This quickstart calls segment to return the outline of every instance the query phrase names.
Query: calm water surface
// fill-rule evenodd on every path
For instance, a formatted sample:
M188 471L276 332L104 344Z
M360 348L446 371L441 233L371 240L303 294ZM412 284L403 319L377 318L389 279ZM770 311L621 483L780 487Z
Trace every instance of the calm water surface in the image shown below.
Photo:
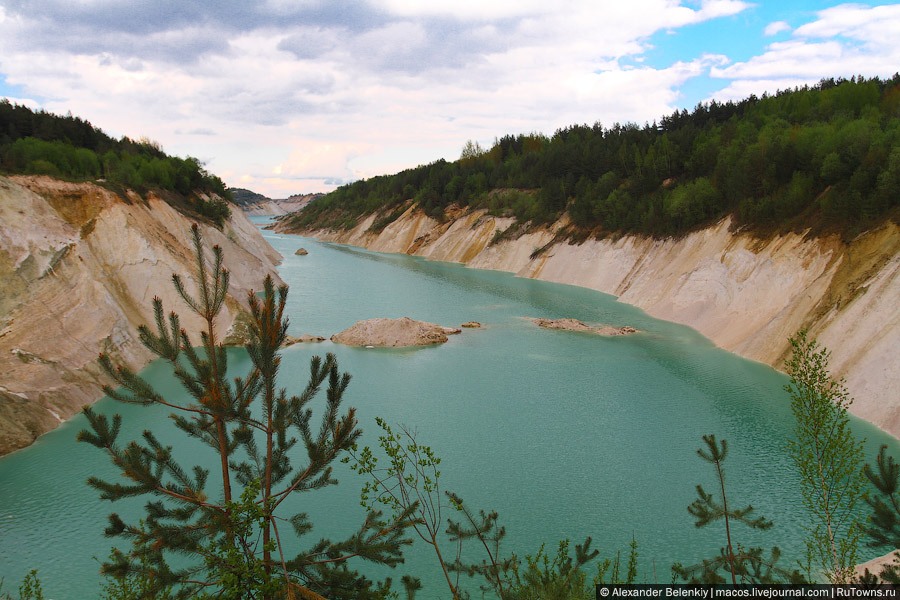
M776 524L768 533L736 528L735 539L745 545L780 546L789 560L800 555L804 516L791 463L784 449L793 425L781 373L722 351L691 329L656 319L598 292L398 255L387 255L266 232L266 237L286 257L278 272L290 286L290 334L312 333L327 337L363 318L404 316L454 326L475 319L485 328L465 331L440 347L411 350L365 350L326 343L294 346L284 350L281 384L297 391L305 384L310 356L332 351L353 378L345 403L357 407L366 443L376 443L375 416L408 425L443 458L443 486L460 494L473 509L497 510L508 531L506 550L526 554L566 538L579 542L589 534L605 556L626 548L633 536L639 543L642 578L668 581L672 561L688 563L716 553L723 543L721 527L695 528L687 510L699 482L713 490L714 472L695 455L704 433L728 439L731 450L725 465L729 499L734 505L751 504ZM109 512L138 516L141 503L105 503L84 483L88 476L114 473L102 452L74 440L85 421L78 416L31 447L0 460L0 576L6 579L5 591L14 590L28 569L38 568L48 598L97 598L99 586L98 561L107 557L111 543L101 535ZM340 485L299 499L294 508L310 513L316 525L310 540L347 534L360 522L359 478L340 467ZM124 441L151 427L169 444L183 442L168 424L167 411L118 405L103 399L97 409L125 416ZM524 317L571 317L589 322L636 326L642 333L620 339L538 329ZM391 577L412 573L425 580L424 598L447 597L431 555L417 545ZM865 423L854 420L854 431L868 438L867 453L871 461L881 443L888 443L897 455L898 442ZM153 364L144 375L174 395L178 390L165 365ZM248 369L247 357L239 349L229 353L235 373ZM211 461L211 455L178 444L184 459ZM309 249L309 256L293 255L300 245ZM879 550L864 549L864 559L880 554Z

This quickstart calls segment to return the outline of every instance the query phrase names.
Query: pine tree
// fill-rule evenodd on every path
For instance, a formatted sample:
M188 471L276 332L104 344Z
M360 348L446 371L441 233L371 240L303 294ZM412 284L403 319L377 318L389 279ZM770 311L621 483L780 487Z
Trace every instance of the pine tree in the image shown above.
M865 528L865 532L869 538L870 545L900 549L900 466L892 456L887 455L887 446L881 446L874 469L869 463L864 467L864 474L877 491L877 495L867 494L865 498L866 503L873 509ZM879 574L880 579L887 583L900 584L900 553L895 552L893 562L884 566Z
M559 541L556 555L551 557L542 544L536 556L527 555L523 564L519 565L517 557L513 555L516 563L507 594L500 597L506 600L542 600L551 598L555 600L590 600L596 597L595 586L590 584L583 567L598 555L598 551L590 549L591 538L587 537L584 544L575 546L575 556L571 556L569 540Z
M774 546L767 556L761 547L746 548L734 542L731 529L733 522L739 522L754 529L767 530L774 524L763 517L751 517L754 510L752 504L740 509L729 508L723 465L728 453L727 440L717 441L715 435L704 435L703 440L707 449L698 449L697 453L702 459L715 467L717 480L721 494L721 502L717 500L700 485L696 486L698 497L688 508L688 512L695 518L695 527L702 527L718 521L724 521L726 544L715 557L687 567L677 562L672 568L675 577L691 583L717 584L726 583L726 579L719 572L723 570L728 574L732 585L751 583L799 582L801 578L798 572L789 572L775 565L780 557L780 550Z
M638 572L638 565L637 561L638 557L638 544L634 536L629 544L628 561L624 577L622 575L621 552L617 551L614 558L605 558L599 561L597 565L598 572L595 578L595 583L602 585L607 584L631 584L636 583Z
M498 524L499 514L495 511L486 512L481 509L477 518L459 495L448 491L446 495L451 505L461 516L461 521L447 520L447 528L445 532L450 540L457 548L456 558L448 567L450 571L460 574L464 573L470 577L480 575L485 581L486 585L481 586L482 592L493 592L502 600L513 597L511 575L517 569L518 561L515 555L505 558L501 557L501 545L506 535L506 528ZM468 541L476 542L483 548L486 558L482 558L480 562L465 563L462 559L462 547Z
M174 458L172 446L164 446L152 431L144 431L141 441L120 442L121 416L106 417L88 408L83 409L91 427L79 433L79 439L105 451L120 472L120 480L112 482L91 476L88 483L108 501L147 496L144 518L129 525L116 514L110 515L106 535L130 542L130 550L113 549L112 559L101 567L103 572L122 581L134 576L157 597L278 598L376 598L385 596L391 582L374 583L347 565L352 557L391 566L401 563L409 514L401 513L388 522L371 510L355 533L344 541L323 539L293 556L285 556L285 526L289 523L298 539L314 527L304 513L283 517L279 510L288 497L336 484L331 464L355 444L360 435L353 407L341 412L341 402L351 376L340 372L334 355L311 359L309 382L300 395L289 395L275 384L289 320L284 315L288 286L276 287L270 275L265 278L262 299L250 291L251 330L246 349L254 366L246 377L228 380L228 356L218 337L215 321L225 301L229 281L220 247L213 248L210 268L198 226L191 227L196 259L196 295L191 295L180 277L173 274L174 286L191 311L200 316L205 324L198 349L174 312L166 317L160 298L153 299L156 331L142 325L139 339L154 355L169 362L186 393L184 398L163 395L141 376L101 354L100 365L120 388L105 387L110 398L127 403L171 408L173 424L192 442L206 445L218 456L216 484L210 485L210 470L198 465L187 469ZM327 386L325 405L318 430L314 431L311 403L323 386Z
M820 566L832 583L847 583L853 577L858 546L863 532L862 525L855 509L864 492L863 457L862 441L855 439L850 429L847 411L852 401L843 383L832 378L828 371L829 352L801 331L789 341L794 351L785 368L792 381L785 388L791 396L791 407L796 420L796 438L789 442L789 451L799 471L804 504L814 520L808 528L807 555L809 561Z
M865 499L873 511L865 531L875 545L889 545L895 548L900 548L900 466L892 456L887 455L887 446L883 445L880 449L876 462L876 470L867 464L864 469L864 474L880 494L876 496L868 494Z

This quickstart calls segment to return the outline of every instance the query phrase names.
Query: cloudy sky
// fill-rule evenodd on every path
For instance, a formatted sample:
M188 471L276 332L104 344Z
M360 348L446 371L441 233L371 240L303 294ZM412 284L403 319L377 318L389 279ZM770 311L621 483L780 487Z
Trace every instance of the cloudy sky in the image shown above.
M469 138L487 146L504 133L552 132L572 123L646 122L709 99L735 99L839 76L890 76L900 69L900 3L874 2L846 4L827 0L570 0L224 0L195 2L188 0L0 0L0 96L31 107L80 116L112 135L157 140L169 154L198 157L230 186L249 188L272 197L333 189L337 184L443 159L454 160Z

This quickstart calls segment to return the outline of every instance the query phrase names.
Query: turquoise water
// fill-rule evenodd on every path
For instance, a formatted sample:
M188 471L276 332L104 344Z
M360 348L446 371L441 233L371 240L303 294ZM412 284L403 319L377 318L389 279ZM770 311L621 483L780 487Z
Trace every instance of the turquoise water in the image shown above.
M690 328L659 321L602 293L398 255L387 255L266 232L267 239L286 257L278 271L289 285L290 333L329 336L363 318L404 316L455 326L474 319L485 328L465 331L442 346L411 350L356 349L328 343L295 345L284 350L281 384L295 391L304 385L310 356L332 351L353 377L345 403L357 407L365 443L375 443L375 416L408 425L443 458L443 486L460 494L473 509L497 510L508 531L506 550L526 554L565 538L580 542L588 534L606 555L625 549L632 536L639 542L642 579L667 581L672 561L690 562L714 554L723 543L721 527L695 528L687 510L699 482L713 490L714 472L694 454L704 433L728 439L731 449L725 468L730 503L751 504L776 524L769 532L755 532L736 526L735 539L745 545L781 546L787 557L799 557L804 517L792 466L784 450L793 423L783 386L787 378L768 367L723 352ZM107 557L111 544L102 534L108 512L136 515L142 502L108 504L84 483L89 475L113 475L102 452L73 440L85 421L78 416L29 448L0 460L0 575L12 591L30 568L38 568L48 599L93 598L99 588L98 561ZM295 508L309 512L317 525L310 540L349 533L359 521L359 478L341 467L338 486L300 498ZM564 317L639 328L639 334L615 339L539 329L524 317ZM170 443L182 442L167 423L167 411L116 405L104 399L97 409L124 414L126 440L151 427ZM418 546L407 552L407 563L389 574L397 580L406 572L421 576L427 586L419 598L448 597L430 553ZM900 443L865 423L854 420L854 431L868 438L867 455L872 460L880 444L888 442L896 455ZM176 388L164 365L153 364L144 375L174 394ZM237 349L229 354L236 374L248 367L248 359ZM210 460L194 448L177 446L185 459ZM293 255L300 245L310 250L308 256ZM865 559L881 553L865 548Z

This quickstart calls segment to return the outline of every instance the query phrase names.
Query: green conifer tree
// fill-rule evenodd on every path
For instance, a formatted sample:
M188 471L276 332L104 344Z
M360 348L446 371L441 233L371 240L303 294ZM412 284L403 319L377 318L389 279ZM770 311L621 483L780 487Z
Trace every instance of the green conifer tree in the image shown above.
M887 452L887 446L881 446L875 468L868 464L864 467L864 474L874 487L877 494L868 493L865 497L865 501L873 510L864 528L872 546L900 549L900 465ZM900 552L894 552L893 561L883 566L878 576L883 583L900 584Z
M776 565L781 552L776 546L766 555L761 547L746 548L734 541L731 529L734 522L743 523L751 528L765 530L771 528L773 523L763 517L752 518L754 508L750 505L740 509L729 508L723 465L728 453L727 440L717 441L715 435L704 435L703 440L707 449L701 448L696 451L702 459L715 467L717 480L721 495L721 503L705 491L702 485L696 485L698 497L688 508L688 512L695 518L695 527L702 527L718 521L724 521L726 544L715 557L687 567L679 563L674 564L672 568L674 577L690 583L721 584L727 581L719 572L726 571L732 585L754 583L800 582L801 578L798 572L788 572Z
M118 401L142 405L160 405L171 409L174 425L191 441L207 445L217 456L218 477L210 478L210 470L198 465L187 469L176 460L171 446L164 446L152 431L144 431L142 441L120 442L121 416L106 417L88 408L83 409L91 427L79 433L79 439L105 451L121 474L118 482L91 477L88 483L109 501L138 496L148 498L141 521L128 524L116 514L110 515L106 534L131 543L129 550L113 549L112 559L102 566L104 573L122 580L135 576L154 597L197 598L378 598L386 596L391 582L374 583L347 565L352 557L391 566L401 562L405 528L411 523L406 512L387 522L371 510L355 533L344 541L321 540L292 556L286 555L284 528L291 526L297 539L307 535L314 526L305 514L280 515L282 505L290 496L335 485L331 464L355 444L360 435L353 407L341 413L341 402L351 376L340 372L334 355L311 359L309 382L300 395L289 395L275 384L281 360L278 351L285 339L288 323L284 313L288 286L276 287L268 275L261 300L251 291L248 296L251 313L250 341L245 345L253 366L247 377L227 379L228 356L218 337L215 321L226 299L228 280L221 249L214 246L210 268L197 225L191 229L196 259L196 295L191 295L180 277L173 275L174 286L189 308L205 322L198 349L174 312L166 317L160 298L154 298L156 332L141 326L140 340L154 355L169 362L186 393L183 398L163 395L139 375L102 354L99 363L120 388L105 387L106 394ZM327 396L318 430L314 430L311 402L324 384Z
M486 512L480 509L477 518L458 494L447 491L446 495L451 505L461 516L460 522L448 518L445 533L457 549L455 560L447 568L458 575L465 574L471 577L478 575L484 579L485 585L480 586L482 592L493 592L502 600L509 600L512 596L511 585L511 575L517 568L518 558L514 555L505 558L501 556L501 545L506 535L506 528L498 523L499 515L497 511ZM477 562L466 563L462 559L462 547L468 541L478 544L483 548L486 557Z

